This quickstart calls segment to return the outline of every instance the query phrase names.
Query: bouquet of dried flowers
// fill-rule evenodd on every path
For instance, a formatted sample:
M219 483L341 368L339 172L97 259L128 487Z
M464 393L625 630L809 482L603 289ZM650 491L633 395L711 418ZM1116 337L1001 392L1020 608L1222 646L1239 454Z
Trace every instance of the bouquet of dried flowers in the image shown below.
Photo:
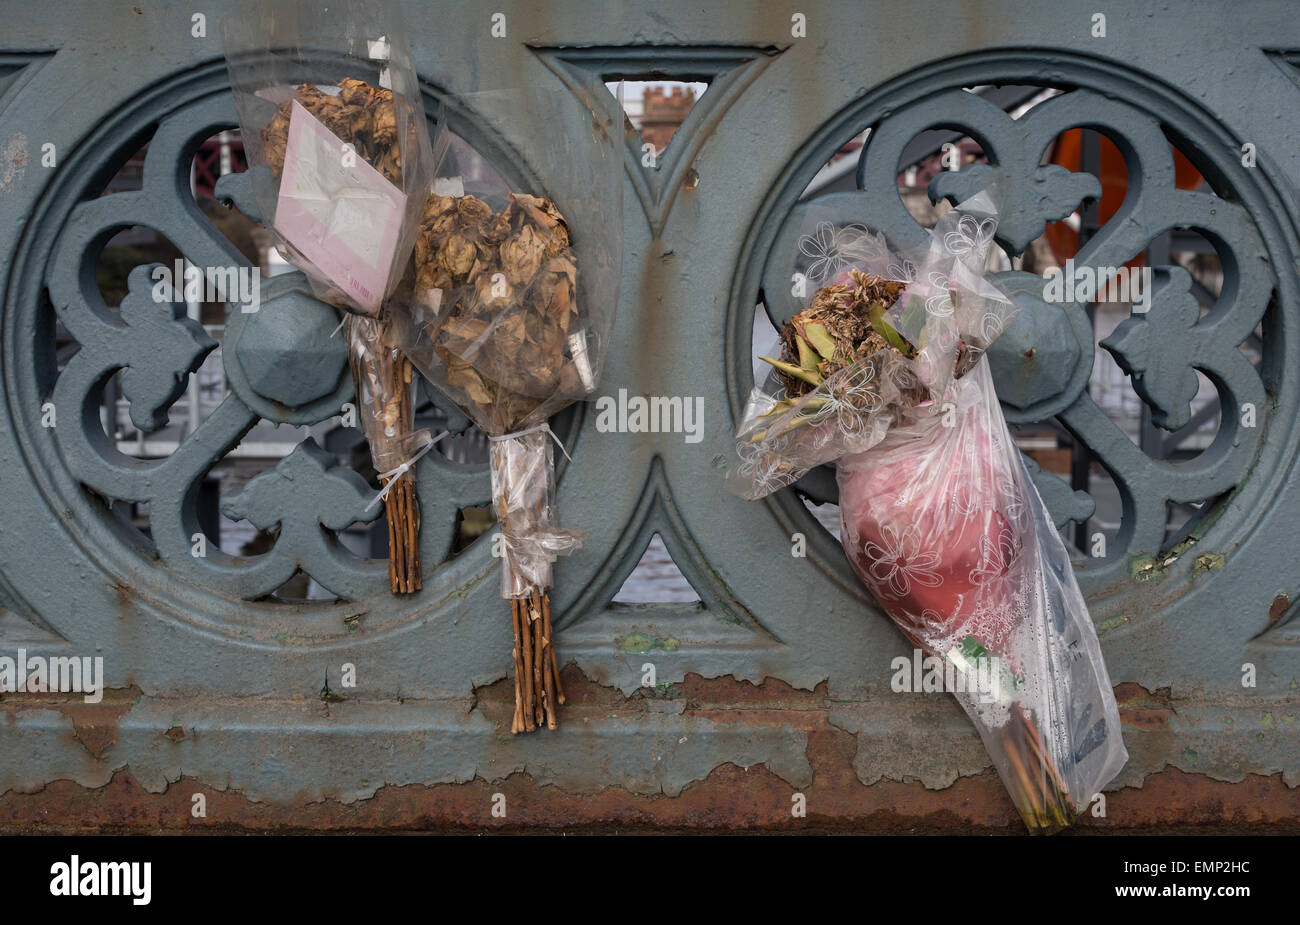
M461 149L457 148L423 210L416 242L413 311L401 321L403 349L414 365L489 436L492 502L499 528L492 548L502 559L501 595L510 602L514 639L515 708L512 733L558 726L558 706L564 702L551 611L554 560L579 548L586 533L559 527L556 505L555 451L560 442L548 424L552 416L594 392L610 339L620 274L623 182L622 115L602 85L595 81L582 93L484 89L457 99L452 108L498 128L517 168L545 177L546 195L529 182L490 178L477 171L467 190L465 177L454 173Z
M782 326L780 358L763 358L775 368L767 387L755 390L737 434L738 459L727 475L731 488L751 500L794 482L815 465L837 460L842 545L855 571L887 614L936 668L951 667L954 694L974 722L1027 828L1038 833L1068 825L1126 761L1114 698L1096 636L1066 551L1003 420L984 352L1014 315L1015 305L982 275L997 216L986 193L942 217L927 252L911 260L890 252L883 238L866 235L854 265L814 293L810 305Z
M579 546L584 533L559 528L555 518L553 436L546 423L549 416L595 387L585 321L577 303L577 265L565 219L550 199L512 192L498 211L476 196L432 195L427 202L415 248L416 306L406 351L489 436L493 502L503 541L502 596L510 601L513 624L516 704L512 732L557 727L557 707L565 700L554 649L550 607L551 563Z
M400 12L394 2L374 0L333 8L315 0L271 0L225 22L227 58L257 199L281 252L308 276L318 297L347 311L345 323L360 422L369 442L389 525L390 587L394 593L411 593L422 586L418 547L419 515L412 465L434 442L427 431L413 428L413 370L399 350L391 329L392 316L406 312L411 289L403 280L433 171L433 155L415 73L401 33Z
M477 196L429 196L415 247L417 273L415 285L416 300L434 311L424 315L424 325L434 352L446 369L447 385L460 401L475 408L489 433L510 433L535 419L544 404L547 411L585 396L591 387L590 359L580 347L575 356L569 339L581 330L576 301L577 269L565 220L550 200L532 195L510 193L505 208L495 212Z

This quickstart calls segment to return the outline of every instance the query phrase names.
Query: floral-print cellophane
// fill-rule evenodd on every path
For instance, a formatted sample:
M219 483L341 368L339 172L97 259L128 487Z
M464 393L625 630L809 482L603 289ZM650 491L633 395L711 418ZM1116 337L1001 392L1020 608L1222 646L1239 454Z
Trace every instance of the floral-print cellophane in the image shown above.
M933 231L928 249L914 255L892 252L884 237L856 224L836 224L831 214L810 214L816 228L799 240L806 265L802 275L805 306L811 303L819 286L846 280L849 269L906 284L900 296L887 313L888 322L917 350L913 358L885 349L833 374L821 385L782 408L779 403L790 398L776 372L752 390L737 435L738 458L726 474L729 489L753 501L800 479L808 470L849 454L865 451L882 440L901 413L921 400L944 395L956 375L972 367L1019 309L1007 295L984 277L984 267L996 222L996 209L989 193L980 193L943 215Z
M896 427L871 451L839 459L837 467L843 546L854 569L889 616L927 656L967 664L972 652L988 654L994 686L975 692L956 684L955 696L976 727L1026 825L1034 831L1056 828L1087 807L1127 760L1116 703L1093 623L1074 577L1068 554L1001 415L987 359L981 359L969 373L953 382L943 409L933 404L920 410L912 422ZM1025 734L1016 724L1033 723L1050 764L1026 759L1015 739ZM1063 819L1045 810L1063 795Z
M737 435L738 458L728 473L729 488L750 499L760 498L801 478L811 467L836 460L844 547L851 564L885 612L936 667L970 677L953 691L977 729L1030 831L1058 829L1086 807L1127 761L1114 697L1095 631L1065 549L1002 417L985 352L1019 309L984 273L997 219L992 197L982 192L941 217L925 252L908 257L890 251L883 237L858 226L821 222L800 242L811 290L842 278L850 268L907 284L888 316L895 327L916 349L915 357L882 350L830 376L824 384L773 413L787 396L775 374L753 392Z

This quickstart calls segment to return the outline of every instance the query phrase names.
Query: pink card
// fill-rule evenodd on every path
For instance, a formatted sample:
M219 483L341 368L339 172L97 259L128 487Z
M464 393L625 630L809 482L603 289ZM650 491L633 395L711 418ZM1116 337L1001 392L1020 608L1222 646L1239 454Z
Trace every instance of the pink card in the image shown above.
M399 239L407 196L341 140L294 100L275 219L276 230L323 274L369 313L377 313L384 295Z

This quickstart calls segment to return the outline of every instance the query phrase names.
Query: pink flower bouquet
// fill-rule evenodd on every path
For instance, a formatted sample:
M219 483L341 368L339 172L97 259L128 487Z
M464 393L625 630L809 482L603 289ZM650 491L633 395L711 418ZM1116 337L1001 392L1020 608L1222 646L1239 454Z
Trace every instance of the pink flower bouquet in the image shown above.
M751 500L794 482L814 466L836 460L843 546L851 564L880 607L924 654L931 667L963 675L952 691L972 720L1028 829L1048 832L1072 823L1127 761L1114 697L1096 635L1066 551L1003 419L984 352L1014 315L1014 303L982 275L997 219L989 197L983 194L942 217L927 252L911 260L889 252L882 237L858 236L853 264L817 292L782 331L781 357L766 358L775 372L751 397L737 435L738 460L728 473L729 486Z

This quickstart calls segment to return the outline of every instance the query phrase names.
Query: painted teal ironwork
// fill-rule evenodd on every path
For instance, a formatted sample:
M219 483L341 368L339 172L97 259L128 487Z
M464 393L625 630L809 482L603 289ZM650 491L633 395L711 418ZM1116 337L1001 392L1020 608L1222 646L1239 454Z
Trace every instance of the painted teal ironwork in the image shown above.
M1139 748L1122 784L1170 764L1228 779L1279 772L1300 784L1300 748L1261 719L1268 705L1294 702L1300 634L1288 608L1300 590L1294 540L1300 375L1297 204L1300 134L1286 114L1300 105L1300 25L1281 0L1245 2L1228 30L1206 36L1216 5L1190 1L1161 18L1113 12L1106 41L1090 39L1086 3L965 5L804 3L810 37L791 37L788 11L770 8L741 17L674 0L610 16L604 3L504 4L510 37L495 41L476 3L411 3L406 8L427 98L507 176L530 176L547 189L543 160L509 125L455 106L456 94L486 85L576 87L575 73L711 80L709 89L650 174L630 134L625 227L573 232L625 235L622 297L601 394L704 396L704 441L686 444L681 434L604 434L581 408L555 424L573 459L560 470L563 524L591 531L585 547L555 570L559 654L598 682L634 691L649 660L663 683L697 675L828 687L835 723L858 735L861 778L915 776L936 787L985 766L965 724L943 714L922 756L896 736L926 712L887 693L891 660L906 644L874 608L802 498L833 498L825 472L762 504L744 504L720 489L733 423L752 381L750 336L756 304L783 319L802 191L843 141L870 127L853 192L833 194L838 208L907 245L922 235L895 191L900 154L919 132L940 126L971 134L992 162L939 176L931 195L958 198L994 180L1004 198L999 243L1011 254L1099 192L1095 177L1040 165L1045 145L1070 126L1097 128L1120 147L1131 179L1127 201L1077 255L1079 265L1119 266L1169 229L1194 228L1215 244L1224 265L1224 289L1211 313L1201 316L1184 270L1161 270L1150 313L1125 322L1106 343L1163 428L1186 422L1194 368L1215 381L1225 409L1256 406L1253 428L1226 410L1213 445L1177 467L1148 457L1088 397L1094 343L1083 305L1048 303L1037 276L1006 274L1025 310L991 355L1010 421L1058 420L1097 455L1119 486L1125 518L1108 557L1079 566L1114 678L1183 696L1173 743ZM260 312L231 315L222 354L232 393L167 459L145 462L119 454L99 421L99 389L118 368L135 424L155 429L212 343L195 325L148 300L149 267L136 268L120 313L105 307L94 277L99 250L122 227L151 226L201 268L244 264L193 202L187 171L200 142L235 123L215 23L227 4L208 3L208 39L191 38L190 11L77 2L8 9L0 63L0 501L0 648L103 655L110 687L138 686L144 697L103 757L80 754L61 714L26 712L1 732L0 790L66 777L93 785L127 765L153 790L185 774L270 797L328 793L365 797L384 783L435 782L524 771L571 786L603 785L609 767L632 789L673 792L722 763L766 763L796 787L810 780L804 734L658 713L514 740L473 709L473 690L509 674L510 642L488 536L451 555L458 510L488 501L487 473L429 454L418 465L425 589L409 599L387 594L386 563L340 551L329 534L366 518L364 487L311 440L228 499L223 510L277 533L273 550L259 557L193 553L197 485L260 419L302 426L332 419L351 397L351 381L327 334L334 310L312 306L300 276L265 281ZM659 533L701 602L623 606L610 603L653 535ZM963 88L1016 83L1063 90L1018 120ZM1092 516L1093 500L1047 472L1034 475L1059 524ZM325 714L302 704L343 661L358 666L358 687ZM300 567L341 600L285 604L264 597ZM148 140L143 190L99 197L109 176ZM1189 536L1166 542L1166 504L1204 500L1207 512ZM1174 189L1171 142L1211 181L1213 195ZM149 503L147 537L111 512L115 499ZM151 734L164 716L202 733L176 745ZM647 654L619 646L634 633L679 643ZM1258 328L1265 354L1258 370L1237 349ZM56 323L80 345L70 358L54 354ZM250 212L239 178L218 191ZM1241 688L1243 662L1258 666L1258 688ZM59 152L55 168L39 165L45 142ZM807 539L807 557L791 555L796 533ZM1247 141L1259 151L1254 167L1240 160ZM46 404L58 411L56 427L41 426Z

